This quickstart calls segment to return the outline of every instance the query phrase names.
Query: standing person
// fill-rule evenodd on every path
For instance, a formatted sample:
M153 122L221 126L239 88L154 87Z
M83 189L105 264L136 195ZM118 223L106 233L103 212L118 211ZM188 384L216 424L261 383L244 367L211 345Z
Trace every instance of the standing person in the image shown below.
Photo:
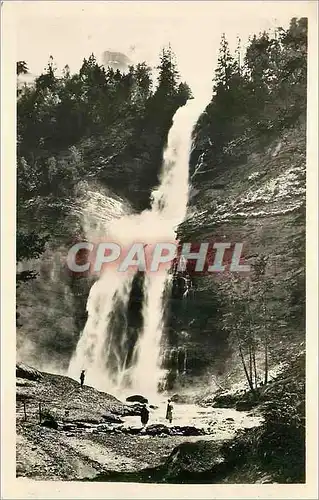
M143 404L141 411L141 422L144 430L148 422L149 418L149 410L147 409L146 404Z
M172 423L173 413L173 406L171 402L171 399L168 399L168 401L166 413L166 419L168 420L170 424Z
M81 384L81 388L83 388L85 376L85 370L83 370L81 371L80 380Z

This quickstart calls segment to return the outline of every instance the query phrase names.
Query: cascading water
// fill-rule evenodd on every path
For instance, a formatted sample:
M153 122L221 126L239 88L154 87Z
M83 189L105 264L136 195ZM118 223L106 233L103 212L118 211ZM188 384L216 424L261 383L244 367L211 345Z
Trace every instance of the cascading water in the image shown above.
M117 393L127 387L132 391L152 396L157 392L159 383L164 375L161 365L161 344L163 333L164 292L169 282L169 269L163 269L156 272L146 272L144 278L143 303L143 326L133 346L125 319L134 275L133 271L121 272L110 266L92 286L87 304L88 320L80 338L75 352L69 366L69 375L77 379L82 369L86 370L88 383L101 390L108 390ZM167 145L164 154L160 185L152 194L152 208L137 215L125 216L109 224L105 229L104 237L110 242L115 242L124 248L138 241L146 244L149 252L154 244L162 242L169 243L176 241L175 231L186 215L188 196L188 170L192 139L192 130L207 101L191 99L176 112L168 137Z

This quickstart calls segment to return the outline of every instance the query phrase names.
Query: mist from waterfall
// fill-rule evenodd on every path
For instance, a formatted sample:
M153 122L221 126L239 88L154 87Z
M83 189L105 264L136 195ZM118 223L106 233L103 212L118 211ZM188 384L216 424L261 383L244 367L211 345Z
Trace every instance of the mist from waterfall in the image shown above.
M86 370L86 383L101 390L110 391L116 394L127 391L148 395L154 395L165 376L161 363L165 305L164 298L171 276L168 268L153 272L147 271L144 276L142 313L143 325L134 340L127 323L127 310L135 272L132 268L125 272L120 272L113 267L108 267L91 288L87 304L88 319L70 363L68 375L78 379L82 369ZM209 99L191 99L175 113L164 154L159 186L152 193L152 202L151 209L138 214L124 216L99 227L99 237L103 237L103 241L115 242L125 248L136 242L143 242L147 247L147 254L151 252L154 244L162 242L176 242L176 227L182 222L186 214L188 198L188 184L189 158L192 142L192 129ZM90 240L91 233L89 211L86 211L86 233Z

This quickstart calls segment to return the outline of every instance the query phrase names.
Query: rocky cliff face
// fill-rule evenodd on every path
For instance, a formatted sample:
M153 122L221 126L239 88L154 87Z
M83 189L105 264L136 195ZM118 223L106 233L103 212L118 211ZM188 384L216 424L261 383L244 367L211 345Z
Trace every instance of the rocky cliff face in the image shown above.
M183 345L186 331L189 372L194 375L208 370L229 380L229 373L241 365L242 375L258 382L260 375L252 372L264 372L264 383L267 383L267 369L281 358L289 357L292 350L299 350L304 339L305 301L304 269L305 265L305 206L307 59L307 19L293 18L287 31L279 27L274 36L264 32L251 38L243 57L231 54L226 38L222 37L218 61L213 82L213 97L199 119L194 131L194 146L190 161L190 178L191 186L188 216L177 232L181 241L198 245L203 242L243 243L243 261L251 266L251 272L245 275L232 273L226 265L226 272L202 275L195 273L191 262L183 277L191 281L191 292L182 301L183 290L170 305L169 322L172 344ZM224 260L229 262L232 249Z
M306 133L304 124L285 131L262 148L259 141L241 142L230 144L236 155L239 150L244 160L233 165L223 165L213 172L213 180L207 180L207 173L215 167L206 163L202 155L192 169L191 180L192 184L190 204L186 221L179 227L179 236L182 242L218 242L243 243L244 263L253 264L261 255L267 257L266 276L269 283L267 293L267 315L270 320L268 329L271 337L270 364L276 363L292 349L299 348L304 339L305 299L305 211ZM170 323L176 330L175 343L182 344L186 329L188 337L188 359L189 373L196 372L197 365L201 365L220 375L227 372L227 359L237 356L237 350L224 327L223 319L230 311L225 299L225 289L222 285L220 276L212 274L204 276L192 275L192 292L188 297L171 305ZM181 307L187 312L181 321Z

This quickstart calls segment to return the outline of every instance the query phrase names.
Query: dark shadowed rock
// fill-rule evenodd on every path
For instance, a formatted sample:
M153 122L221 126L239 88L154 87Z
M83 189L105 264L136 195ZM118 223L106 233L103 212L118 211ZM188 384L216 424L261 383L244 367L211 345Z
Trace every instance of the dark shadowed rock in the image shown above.
M221 394L214 397L212 406L215 408L234 408L239 398L239 396L235 394L229 394L225 393L227 394Z
M148 399L141 395L133 395L126 398L127 403L128 402L148 403Z
M105 421L109 423L120 424L124 423L124 421L118 416L111 413L105 413L107 414L103 414L102 416Z
M16 364L16 377L21 379L36 380L43 378L43 376L41 372L21 362Z
M53 419L49 418L51 419L46 419L41 423L41 427L42 426L57 430L59 426L57 421L56 420L52 418Z
M143 405L140 403L136 403L134 404L125 406L121 411L122 412L118 415L125 417L126 416L140 416Z
M170 428L169 428L163 424L150 424L146 429L146 433L153 436L163 434L169 435L170 433Z
M193 426L177 426L169 427L163 424L151 424L145 429L146 434L154 436L168 435L175 436L179 435L180 436L196 436L203 435L206 433L201 429L199 429Z
M201 429L197 428L193 426L174 426L170 428L170 434L173 435L193 436L197 436L206 434L205 433L205 431Z
M76 429L76 425L74 424L69 423L65 423L64 425L63 423L63 430L66 431L72 431Z
M164 476L167 481L187 482L187 478L190 474L209 473L212 471L212 478L214 468L224 462L223 456L220 450L220 444L210 441L198 441L194 443L183 443L175 448L174 449L164 465Z
M123 428L121 431L125 434L129 434L136 435L140 433L142 429L142 427L138 427L130 426L131 427Z
M79 428L84 429L95 428L95 425L90 423L84 422L76 422L76 426Z

